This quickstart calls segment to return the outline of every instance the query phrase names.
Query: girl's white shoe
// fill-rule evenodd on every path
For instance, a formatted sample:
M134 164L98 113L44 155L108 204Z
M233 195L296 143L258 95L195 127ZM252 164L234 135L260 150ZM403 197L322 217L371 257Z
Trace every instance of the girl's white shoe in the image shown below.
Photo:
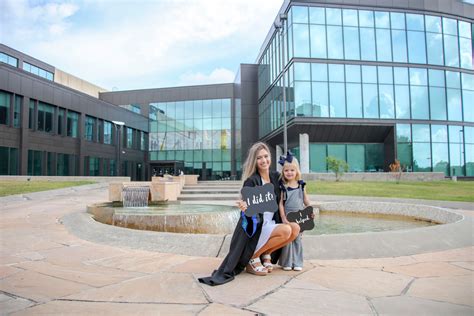
M283 267L283 270L286 271L291 271L292 269L292 267Z
M296 271L302 271L302 267L294 267L293 270Z

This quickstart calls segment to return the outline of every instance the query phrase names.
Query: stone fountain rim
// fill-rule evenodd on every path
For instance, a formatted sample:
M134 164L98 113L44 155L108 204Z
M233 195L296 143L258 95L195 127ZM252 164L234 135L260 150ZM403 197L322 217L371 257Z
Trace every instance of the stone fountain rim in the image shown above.
M380 232L350 233L342 234L305 236L303 239L305 259L338 259L371 258L401 256L472 246L473 242L471 236L473 221L471 217L466 217L451 210L435 206L412 204L417 208L423 207L456 215L457 220L445 224L420 228ZM81 238L90 241L120 247L147 250L157 252L197 256L216 257L225 257L232 235L187 234L130 230L103 224L95 221L89 213L81 212L68 214L62 218L62 222L69 231ZM384 204L405 206L410 205L402 203L359 201L328 202L317 204L321 208L342 203L348 203L361 202L375 204L383 203Z

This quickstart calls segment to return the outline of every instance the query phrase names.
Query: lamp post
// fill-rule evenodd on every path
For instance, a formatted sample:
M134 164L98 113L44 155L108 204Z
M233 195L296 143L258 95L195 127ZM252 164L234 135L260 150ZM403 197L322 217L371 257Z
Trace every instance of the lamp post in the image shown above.
M112 121L116 129L118 151L117 152L117 156L116 175L119 176L120 176L120 162L121 150L120 145L121 147L121 137L120 133L121 127L125 125L125 123L121 121Z
M461 129L459 131L459 146L460 164L460 175L462 175L463 167L462 161L463 155L462 156L463 150L462 152L463 138L464 134L463 136L464 131L465 130Z
M279 31L280 43L282 52L281 53L281 66L282 78L283 100L283 118L284 122L283 127L283 134L284 152L285 156L288 150L287 139L287 109L286 94L285 71L284 72L285 64L285 54L284 31L284 24L287 19L287 14L283 13L279 15L279 24L275 23L275 28Z

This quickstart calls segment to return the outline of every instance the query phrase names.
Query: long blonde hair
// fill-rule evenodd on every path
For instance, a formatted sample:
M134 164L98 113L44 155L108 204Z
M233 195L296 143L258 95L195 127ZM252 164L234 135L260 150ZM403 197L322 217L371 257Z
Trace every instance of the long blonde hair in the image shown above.
M288 181L287 180L284 176L284 172L285 168L292 167L293 167L296 169L296 173L295 180L297 181L301 180L301 173L299 163L296 157L293 157L292 161L291 163L285 160L283 167L282 165L281 175L280 175L282 182L286 185Z
M262 142L258 142L254 144L251 147L248 152L247 157L243 166L242 180L244 181L246 180L257 171L257 156L259 151L263 149L267 151L271 161L271 154L268 145Z

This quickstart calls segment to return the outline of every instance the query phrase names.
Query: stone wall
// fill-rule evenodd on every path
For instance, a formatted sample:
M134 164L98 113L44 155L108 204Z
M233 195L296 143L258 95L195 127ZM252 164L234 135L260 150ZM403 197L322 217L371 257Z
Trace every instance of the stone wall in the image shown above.
M395 182L397 174L389 172L360 172L356 173L346 173L341 177L341 181L380 181L382 182L391 181ZM404 172L401 176L401 181L437 181L446 180L444 173L440 172L412 172L408 173ZM307 181L307 180L330 181L335 181L335 177L334 173L308 173L302 175L302 178Z
M84 181L107 182L127 182L131 181L131 177L104 177L96 176L98 177L92 176L0 176L0 181Z

